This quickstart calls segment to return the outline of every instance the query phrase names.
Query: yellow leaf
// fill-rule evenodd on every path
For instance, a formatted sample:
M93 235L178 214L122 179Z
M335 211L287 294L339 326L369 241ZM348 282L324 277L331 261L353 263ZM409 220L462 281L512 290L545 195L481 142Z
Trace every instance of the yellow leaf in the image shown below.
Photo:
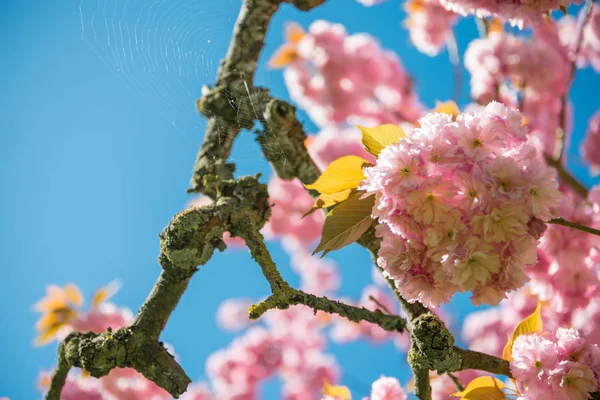
M518 336L523 335L542 332L543 328L543 322L541 316L541 311L542 303L538 301L536 309L532 314L525 318L518 324L513 333L512 338L509 339L503 351L503 358L508 361L512 361L512 346L514 342Z
M499 400L506 399L506 395L501 391L505 386L499 379L488 376L482 376L471 381L463 391L452 394L453 397L459 397L464 400Z
M454 101L438 102L440 101L436 102L436 106L433 111L433 112L438 113L442 113L452 115L454 120L460 113L460 110L455 102Z
M275 53L268 62L269 67L275 69L282 68L298 60L298 55L295 46L288 44L284 44Z
M361 192L356 192L347 199L334 207L327 216L325 221L321 240L317 248L313 254L323 251L322 257L330 251L342 248L360 238L369 228L373 222L371 214L375 199L375 196L370 196L364 199L359 198L365 193Z
M292 22L288 22L285 26L285 40L289 43L297 44L305 35L305 31L299 24Z
M346 156L338 159L329 164L329 165L314 184L304 185L308 189L313 189L322 194L333 194L343 190L356 188L365 177L362 168L371 165L364 159L357 156Z
M501 19L497 18L491 18L493 19L489 20L488 27L488 32L491 33L495 32L498 33L503 33L504 29L503 27L504 23Z
M64 294L67 300L72 304L80 308L83 302L83 297L78 287L73 284L66 284L64 287Z
M385 124L379 126L370 128L357 125L355 126L362 132L362 142L366 150L375 157L377 157L381 150L391 144L399 143L401 139L406 137L404 130L399 126L391 124Z
M56 323L44 331L35 339L34 344L36 346L41 346L46 344L53 340L55 337L60 328L64 326L64 324L60 323Z
M562 11L565 16L568 16L568 12L566 7L565 6L561 6L559 7L561 11Z
M117 292L120 287L120 283L116 280L111 282L107 285L97 290L94 294L91 303L92 308L96 308L100 304L105 301L109 299Z
M352 194L357 191L354 189L347 189L342 191L331 194L321 194L315 202L313 206L303 217L311 214L315 211L323 208L327 208L339 203L345 200Z
M329 383L326 378L324 381L324 386L322 391L324 395L337 399L342 400L351 400L351 395L350 391L347 387L343 386L334 386Z
M502 356L503 359L508 361L512 361L512 349L513 341L511 335L507 334L507 342L503 349Z

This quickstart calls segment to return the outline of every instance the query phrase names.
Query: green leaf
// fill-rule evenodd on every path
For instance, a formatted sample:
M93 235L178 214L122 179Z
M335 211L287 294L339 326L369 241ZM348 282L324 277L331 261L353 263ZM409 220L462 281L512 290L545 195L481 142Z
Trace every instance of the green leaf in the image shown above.
M329 165L317 180L312 184L304 186L308 189L313 189L322 194L333 194L344 190L357 188L360 183L365 177L363 172L363 168L371 165L363 158L356 156L346 156L338 159L329 164Z
M330 251L342 248L354 242L362 236L369 228L373 222L371 215L372 209L374 205L375 196L370 196L364 199L359 198L365 193L361 192L356 192L348 197L348 199L340 203L333 208L327 216L324 225L321 241L313 254L323 251L322 257Z
M347 199L351 194L356 193L356 189L347 189L342 191L331 194L321 194L315 202L313 206L307 213L302 216L305 217L311 214L315 211L324 208L328 208L337 204Z
M508 361L512 361L512 347L514 342L518 336L523 335L535 333L541 333L543 329L543 323L541 315L541 308L542 304L538 301L536 309L532 314L525 318L518 324L513 333L512 338L509 338L505 347L503 351L503 358Z
M505 394L502 390L505 386L499 379L488 376L482 376L471 381L463 391L452 394L451 396L458 397L464 400L502 400L507 398Z
M391 124L385 124L379 126L370 128L357 125L356 126L362 133L362 142L366 150L375 157L377 157L381 150L391 144L399 143L401 139L406 137L404 130L399 126Z

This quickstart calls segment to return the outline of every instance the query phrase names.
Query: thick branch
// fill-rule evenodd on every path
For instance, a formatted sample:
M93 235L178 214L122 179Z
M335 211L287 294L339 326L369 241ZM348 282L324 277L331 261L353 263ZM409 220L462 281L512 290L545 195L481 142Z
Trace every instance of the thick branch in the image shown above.
M470 350L464 350L455 346L453 349L460 357L461 361L459 370L474 369L502 375L512 378L509 366L509 362L494 356Z
M50 386L45 396L45 400L60 400L60 395L63 387L66 381L67 376L71 368L71 366L67 360L65 353L65 344L60 342L58 349L58 362L56 367L51 377Z
M253 87L253 80L258 60L271 19L283 0L244 0L240 13L236 22L227 54L221 65L214 88L203 87L203 95L196 105L199 112L208 118L206 133L195 163L189 192L201 192L214 198L215 194L214 182L233 178L234 164L227 162L234 140L242 129L252 129L254 121L262 118L256 105L264 102L259 100L267 93ZM301 10L309 10L323 3L326 0L286 0Z
M406 327L406 321L398 316L385 314L380 311L371 311L363 307L357 307L324 297L320 297L291 288L287 282L282 278L265 245L262 235L256 232L247 232L243 235L252 256L260 266L264 275L271 287L272 295L262 302L252 307L249 313L250 318L256 319L270 309L286 309L293 305L303 304L313 309L340 315L353 322L366 321L379 325L383 329L389 331L403 332Z
M68 336L59 347L59 360L46 399L58 400L70 367L82 367L94 377L103 377L116 367L132 367L177 398L184 392L191 381L179 365L158 340L159 335L197 268L209 261L215 249L223 249L222 235L226 230L235 236L247 231L261 229L269 215L267 186L258 183L258 177L244 177L234 181L221 182L217 187L218 202L205 207L188 209L175 215L161 234L161 248L159 262L163 270L156 284L130 327L120 329L116 332L108 331L100 334L88 333L74 333Z
M208 121L204 140L198 154L193 173L190 191L202 192L214 198L216 189L211 185L221 179L232 179L233 175L234 165L227 162L234 140L241 129L251 129L254 123L250 93L258 59L264 44L264 40L270 20L280 4L278 0L245 0L241 8L226 57L222 62L214 89L203 87L203 97L196 103L198 111L207 117Z
M432 400L432 391L430 383L429 370L427 369L422 369L410 366L412 370L414 377L414 392L416 396L419 400Z

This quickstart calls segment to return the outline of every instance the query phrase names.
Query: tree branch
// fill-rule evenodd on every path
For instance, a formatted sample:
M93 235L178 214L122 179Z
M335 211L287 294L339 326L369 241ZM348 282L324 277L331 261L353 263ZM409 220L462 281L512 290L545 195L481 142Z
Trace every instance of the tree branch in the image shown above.
M555 218L548 221L549 224L553 224L560 225L581 231L595 235L600 236L600 230L585 226L581 225L580 224L568 221L562 218Z
M316 312L318 310L339 315L353 322L366 321L376 324L386 331L395 331L401 333L406 329L406 321L400 316L385 314L378 310L371 311L363 307L356 307L323 297L319 297L290 287L288 283L282 278L266 247L261 233L256 231L249 231L244 233L244 238L252 256L260 266L265 277L271 286L272 294L264 301L250 308L249 315L251 319L256 319L270 309L286 309L293 305L303 304L311 308Z
M512 378L509 366L509 362L494 356L470 350L465 350L458 347L454 346L453 351L457 353L461 360L459 368L457 371L469 369L474 369L502 375Z
M161 247L159 262L163 270L152 291L138 313L132 325L113 332L109 330L100 334L90 333L72 333L60 344L58 365L51 379L50 389L46 395L46 400L58 400L70 367L82 367L94 377L103 377L116 367L132 367L176 398L184 392L191 381L179 365L158 340L159 335L197 268L209 261L215 249L225 249L221 238L226 230L237 236L248 230L256 230L261 228L270 215L266 185L258 183L258 177L247 176L234 181L221 182L217 189L218 201L214 204L198 208L192 208L176 214L160 235Z
M63 387L66 382L67 376L71 368L71 364L66 360L65 349L65 343L63 342L58 345L58 362L56 367L51 377L50 384L49 388L45 396L45 400L60 400L60 395Z
M464 390L464 387L456 376L450 372L447 372L447 374L451 379L455 385L458 391L460 392Z
M552 158L548 156L544 156L548 165L552 167L556 170L560 180L572 189L579 195L586 200L588 193L587 187L580 182L571 174L567 171L561 162Z
M214 88L204 86L201 99L197 101L196 106L199 112L208 118L207 126L204 140L199 150L192 175L190 192L201 192L213 198L215 194L214 184L220 180L232 179L235 165L227 162L234 140L242 129L252 129L254 121L261 117L253 104L261 104L254 101L264 95L260 89L254 88L253 81L258 60L271 19L283 0L244 0L233 33L227 54L220 67ZM307 11L323 3L326 0L285 0L301 10Z

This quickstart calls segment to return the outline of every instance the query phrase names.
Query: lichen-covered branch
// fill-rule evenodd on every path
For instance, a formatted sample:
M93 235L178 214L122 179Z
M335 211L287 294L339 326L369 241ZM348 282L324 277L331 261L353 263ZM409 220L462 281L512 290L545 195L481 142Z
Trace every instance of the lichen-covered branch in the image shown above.
M429 370L421 368L411 365L411 369L413 373L414 379L414 392L416 397L420 400L432 400L432 391L430 383Z
M259 231L249 231L244 233L244 238L252 256L260 266L264 275L271 287L272 295L262 302L252 307L249 312L250 318L256 319L270 309L286 309L293 305L302 304L311 308L316 311L318 310L339 315L353 322L366 321L376 324L385 330L390 331L403 332L406 327L406 321L400 316L385 314L378 310L371 311L363 307L357 307L324 297L320 297L292 288L281 276L267 249L262 236Z
M205 207L189 209L176 214L161 234L161 248L159 262L163 269L157 282L130 327L123 328L114 332L110 330L99 334L73 332L59 346L58 364L51 380L50 389L46 395L46 400L58 400L70 367L84 368L92 377L103 377L116 367L132 367L176 398L184 392L191 381L179 365L158 340L159 335L197 268L209 261L215 249L224 249L223 232L228 231L233 235L242 235L245 231L261 229L270 214L266 184L258 184L258 177L247 176L234 181L225 181L216 186L218 201L214 204Z
M66 381L69 372L71 368L71 364L67 361L65 353L65 343L61 342L58 347L58 360L57 365L54 370L51 377L50 384L49 388L45 396L45 400L59 400L62 389Z
M215 85L211 88L207 86L203 88L202 97L198 100L196 105L199 112L208 118L206 133L195 162L190 191L201 192L214 198L215 194L214 184L220 180L232 179L235 165L227 162L235 138L242 129L251 129L260 116L255 104L261 104L260 98L267 92L253 86L253 80L258 60L271 19L283 0L244 0L233 33L227 54L220 67ZM323 3L326 0L287 0L299 9L307 11Z
M258 134L257 140L261 147L265 158L269 161L276 173L281 179L288 180L299 178L302 183L307 184L313 183L320 176L321 172L308 153L304 143L307 136L301 124L297 119L295 107L282 100L271 98L266 104L263 116L264 130Z

